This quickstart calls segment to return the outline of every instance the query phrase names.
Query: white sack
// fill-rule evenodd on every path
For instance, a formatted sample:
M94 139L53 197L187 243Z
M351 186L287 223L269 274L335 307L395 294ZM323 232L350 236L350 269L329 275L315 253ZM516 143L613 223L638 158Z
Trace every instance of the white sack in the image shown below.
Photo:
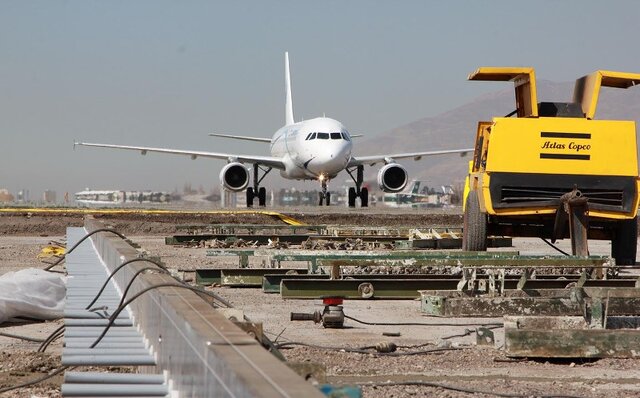
M66 291L64 276L35 268L14 272L10 272L0 276L0 324L15 317L26 317L46 320L62 318Z

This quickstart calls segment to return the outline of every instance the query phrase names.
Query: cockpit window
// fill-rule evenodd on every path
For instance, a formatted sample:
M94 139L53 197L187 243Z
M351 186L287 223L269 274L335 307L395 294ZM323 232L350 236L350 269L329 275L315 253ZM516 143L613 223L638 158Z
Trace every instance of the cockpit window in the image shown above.
M342 139L341 133L337 132L333 132L335 133L330 133L331 137L331 139L335 139L334 140L338 139Z
M350 139L347 132L343 132L341 133L344 140L349 141L350 141Z
M313 133L309 133L305 139L306 140L310 140L311 137Z
M319 133L321 132L317 133L317 138L319 139L323 139L325 140L330 138L329 133Z

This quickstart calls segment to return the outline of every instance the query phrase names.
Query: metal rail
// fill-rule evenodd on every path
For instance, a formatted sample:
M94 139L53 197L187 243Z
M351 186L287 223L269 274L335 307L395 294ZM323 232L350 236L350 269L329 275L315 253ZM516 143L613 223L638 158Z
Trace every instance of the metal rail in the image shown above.
M166 372L171 382L172 389L185 396L282 397L295 397L299 396L322 397L321 392L303 380L284 364L269 353L256 341L192 291L175 287L163 287L149 291L130 304L129 309L136 328L142 332L155 359L155 365L141 367L142 372ZM92 241L108 269L112 270L124 261L138 257L139 253L120 239L104 233L97 233ZM174 279L162 274L143 274L133 282L128 298L145 289L159 284L175 283ZM139 262L125 266L114 278L120 288L127 285L135 273L147 265ZM93 220L87 220L85 224L88 231L97 229L101 226ZM125 336L119 336L121 342L131 341ZM127 348L119 352L126 353Z

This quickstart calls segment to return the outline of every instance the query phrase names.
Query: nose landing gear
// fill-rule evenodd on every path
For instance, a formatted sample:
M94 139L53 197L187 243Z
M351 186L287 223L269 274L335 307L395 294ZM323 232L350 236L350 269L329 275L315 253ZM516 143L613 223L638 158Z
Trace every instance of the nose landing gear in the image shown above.
M321 176L322 191L319 194L319 205L322 206L324 201L328 207L330 205L331 193L328 191L327 186L327 179L326 179Z

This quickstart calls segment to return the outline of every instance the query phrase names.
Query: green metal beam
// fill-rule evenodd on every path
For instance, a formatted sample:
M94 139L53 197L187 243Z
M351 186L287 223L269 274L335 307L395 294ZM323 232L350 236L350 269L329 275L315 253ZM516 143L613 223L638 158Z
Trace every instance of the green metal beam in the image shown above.
M277 273L288 274L289 277L296 277L296 274L307 274L307 269L283 269L261 268L238 268L234 269L199 269L195 271L196 277L196 284L201 285L209 285L214 284L226 286L247 287L260 287L262 284L262 279L265 274L279 272Z
M618 328L626 326L624 322L612 322L612 328L591 328L582 317L572 317L519 316L515 317L505 317L505 354L510 357L565 358L604 358L608 357L623 358L640 358L640 330L635 329L639 326L636 318L627 324L629 328Z
M336 280L314 279L282 279L281 284L281 294L283 298L314 299L327 295L342 296L351 299L357 299L364 298L362 284L371 284L367 291L372 291L371 299L414 299L420 297L418 291L427 290L457 290L460 280L455 278L449 279L428 279L401 279L393 280L371 279L346 279ZM551 289L564 289L576 283L562 279L555 280L541 279L533 279L526 282L526 289L530 290ZM584 287L635 287L636 280L586 280ZM505 290L518 289L518 280L505 280Z

